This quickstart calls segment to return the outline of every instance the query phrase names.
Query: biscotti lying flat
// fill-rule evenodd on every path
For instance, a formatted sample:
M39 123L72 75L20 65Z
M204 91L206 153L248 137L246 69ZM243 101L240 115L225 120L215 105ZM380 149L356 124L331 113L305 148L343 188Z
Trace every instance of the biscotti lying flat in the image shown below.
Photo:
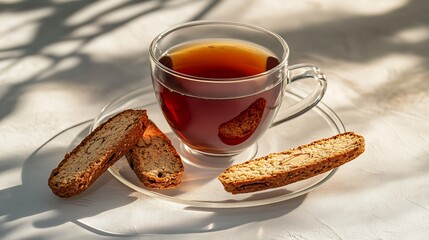
M365 148L365 142L363 137L352 132L347 132L332 137L315 141L311 143L281 152L267 155L267 156L248 161L244 163L231 166L218 176L226 191L234 194L254 192L279 187L315 176L333 169L342 165L354 159L364 152Z
M64 158L55 169L53 169L49 177L48 184L53 193L61 197L70 197L80 193L87 189L95 180L128 151L132 147L136 144L148 125L148 118L145 110L126 110L112 117L107 121L96 128L93 132L83 139L81 143L74 149L70 153L66 154Z
M133 170L139 179L146 187L158 189L162 189L173 188L177 186L181 183L184 171L184 167L182 163L181 158L173 146L169 138L150 120L147 128L135 146L126 153L126 157L130 166Z

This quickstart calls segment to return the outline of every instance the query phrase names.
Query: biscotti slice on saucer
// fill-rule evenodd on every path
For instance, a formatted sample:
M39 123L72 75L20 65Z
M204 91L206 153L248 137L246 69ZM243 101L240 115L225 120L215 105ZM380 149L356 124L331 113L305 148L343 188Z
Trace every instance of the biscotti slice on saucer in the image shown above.
M184 171L184 167L180 157L170 140L150 119L147 128L135 146L126 153L126 157L130 166L137 176L141 183L143 183L145 187L156 189L165 189L177 187L181 182Z
M311 143L281 152L277 153L273 153L263 157L255 159L239 164L231 166L218 176L219 181L223 184L225 190L234 194L254 192L279 187L315 176L340 166L354 159L364 152L365 148L365 142L363 137L352 132L347 132L332 137L318 140Z
M148 124L148 118L145 110L125 110L112 117L107 121L99 126L91 133L81 141L82 142L69 153L66 154L64 158L55 169L53 169L49 177L48 184L54 194L65 198L73 196L82 192L88 188L94 181L127 152L130 148L136 144L146 128Z

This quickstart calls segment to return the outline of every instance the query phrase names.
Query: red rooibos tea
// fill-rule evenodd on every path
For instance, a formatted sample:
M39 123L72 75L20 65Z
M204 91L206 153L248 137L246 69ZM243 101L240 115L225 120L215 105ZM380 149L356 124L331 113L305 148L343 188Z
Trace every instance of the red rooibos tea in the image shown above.
M181 74L170 73L163 71L155 72L153 78L155 91L166 119L173 129L189 147L202 152L223 153L224 148L231 152L231 148L239 151L251 145L259 135L268 128L274 117L282 96L283 83L281 74L261 75L279 64L278 60L268 51L256 45L245 42L228 40L205 40L181 44L170 49L158 60L167 68L173 70ZM237 82L233 87L215 83L220 82L231 81ZM253 79L251 83L247 80L251 75ZM260 80L254 80L261 73ZM209 80L212 84L206 85Z

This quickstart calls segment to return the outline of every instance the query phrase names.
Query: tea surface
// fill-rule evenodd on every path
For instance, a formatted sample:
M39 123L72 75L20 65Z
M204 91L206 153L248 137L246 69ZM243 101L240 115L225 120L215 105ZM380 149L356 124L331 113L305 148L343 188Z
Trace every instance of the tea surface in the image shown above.
M185 44L169 50L167 55L160 59L160 62L181 73L193 76L207 78L217 78L221 79L246 77L258 74L270 69L279 64L279 61L273 57L271 53L264 49L256 47L249 43L234 41L205 41Z

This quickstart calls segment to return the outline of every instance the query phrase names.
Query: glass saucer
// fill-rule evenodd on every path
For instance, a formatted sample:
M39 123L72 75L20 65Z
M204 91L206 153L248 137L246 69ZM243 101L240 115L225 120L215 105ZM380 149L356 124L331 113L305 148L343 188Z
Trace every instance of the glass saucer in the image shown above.
M233 195L224 190L222 184L218 181L217 177L226 167L237 162L225 161L208 166L204 164L195 164L195 161L189 161L183 156L185 171L182 183L176 189L160 190L147 189L139 181L124 157L109 168L109 172L122 183L131 188L146 195L194 207L213 208L234 208L259 206L283 201L297 197L309 192L322 184L335 174L337 169L279 188L252 193ZM302 99L303 94L297 90L289 90L284 98L281 108L272 127L258 140L255 157L260 157L273 152L277 152L311 142L320 138L328 137L345 132L344 125L334 111L321 102L305 114L287 121L282 116L283 110ZM104 107L91 126L91 131L115 114L128 108L141 109L146 109L149 117L171 140L176 149L180 149L181 145L179 140L175 136L168 125L156 100L152 87L148 87L133 91L117 99Z

